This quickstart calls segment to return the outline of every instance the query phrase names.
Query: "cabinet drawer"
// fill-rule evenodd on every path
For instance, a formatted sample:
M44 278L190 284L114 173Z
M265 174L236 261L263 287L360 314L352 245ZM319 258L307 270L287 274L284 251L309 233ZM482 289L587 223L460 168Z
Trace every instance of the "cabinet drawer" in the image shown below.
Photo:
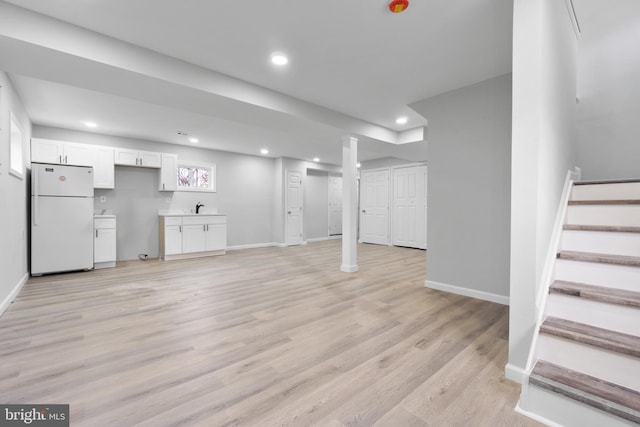
M183 217L183 225L189 225L222 224L226 224L226 216L219 216L203 215L201 216L187 216Z
M182 225L182 217L178 216L165 216L164 219L164 225L167 226L178 226Z
M94 229L109 229L116 228L116 219L114 218L95 218L94 221Z

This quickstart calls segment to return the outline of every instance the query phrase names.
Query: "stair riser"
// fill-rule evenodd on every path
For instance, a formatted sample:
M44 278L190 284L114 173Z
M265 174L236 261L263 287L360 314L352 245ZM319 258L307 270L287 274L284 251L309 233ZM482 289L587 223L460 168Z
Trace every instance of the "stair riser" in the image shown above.
M529 384L523 384L520 405L523 410L533 413L542 418L538 420L548 425L562 426L567 427L600 427L604 426L611 427L637 427L637 424L599 410L554 392Z
M586 299L578 297L553 293L549 295L546 312L547 315L619 332L633 335L640 336L640 308L636 308Z
M567 210L566 223L576 225L598 225L621 226L640 226L640 205L568 205Z
M564 250L605 254L632 256L640 257L640 233L603 232L564 230L562 234L560 248Z
M577 185L573 187L570 200L640 200L640 183L635 182L633 183L617 183L605 184L583 185Z
M555 264L554 279L602 286L635 291L640 291L640 267L635 267L595 263L558 259Z
M640 391L640 359L609 351L593 346L546 334L539 334L538 345L536 349L536 359L541 359L559 365L617 384Z

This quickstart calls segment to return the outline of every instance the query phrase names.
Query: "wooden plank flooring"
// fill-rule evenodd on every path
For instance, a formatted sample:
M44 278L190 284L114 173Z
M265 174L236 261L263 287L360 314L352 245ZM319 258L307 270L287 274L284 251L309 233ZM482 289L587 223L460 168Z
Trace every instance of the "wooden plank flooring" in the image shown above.
M0 403L69 403L72 426L284 426L498 426L532 426L538 424L514 412L520 388L502 375L507 359L508 307L424 288L425 251L373 245L359 245L360 273L340 273L340 240L333 240L296 247L231 251L225 256L165 262L155 260L120 263L117 268L31 278L0 322Z

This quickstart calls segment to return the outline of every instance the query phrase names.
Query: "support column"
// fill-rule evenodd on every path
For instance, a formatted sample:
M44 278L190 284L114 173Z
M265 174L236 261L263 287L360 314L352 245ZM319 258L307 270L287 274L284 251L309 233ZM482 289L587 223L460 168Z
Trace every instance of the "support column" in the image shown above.
M357 218L358 213L357 192L357 145L358 139L351 136L344 136L342 139L343 161L343 197L342 232L342 260L341 271L346 272L354 272L358 271L357 258Z

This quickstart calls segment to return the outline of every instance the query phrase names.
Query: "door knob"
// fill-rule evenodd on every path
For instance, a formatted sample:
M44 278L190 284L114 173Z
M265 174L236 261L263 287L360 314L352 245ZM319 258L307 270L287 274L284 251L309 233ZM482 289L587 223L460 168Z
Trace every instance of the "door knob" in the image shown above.
M288 214L291 214L293 212L289 211L288 210Z

